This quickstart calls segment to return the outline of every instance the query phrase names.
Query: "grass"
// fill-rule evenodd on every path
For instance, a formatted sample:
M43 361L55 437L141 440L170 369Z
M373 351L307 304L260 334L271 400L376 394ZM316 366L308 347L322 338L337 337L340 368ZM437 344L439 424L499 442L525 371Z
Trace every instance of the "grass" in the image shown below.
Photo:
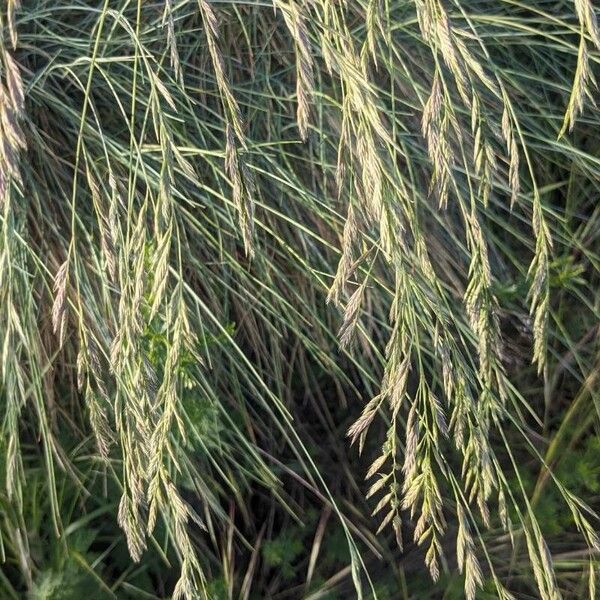
M0 295L2 433L0 511L1 591L6 598L348 598L595 598L598 561L598 226L600 114L594 104L600 45L595 6L589 1L377 0L333 2L84 1L9 0L1 10Z

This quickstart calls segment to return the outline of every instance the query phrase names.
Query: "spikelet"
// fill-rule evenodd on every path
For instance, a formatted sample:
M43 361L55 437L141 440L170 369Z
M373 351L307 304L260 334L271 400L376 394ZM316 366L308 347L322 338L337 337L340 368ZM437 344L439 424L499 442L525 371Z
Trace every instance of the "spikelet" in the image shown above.
M475 553L475 546L465 512L461 505L457 504L458 527L457 540L457 559L459 571L465 575L465 596L467 600L474 600L477 588L482 586L483 582L483 577L481 569Z
M130 498L128 494L124 493L121 498L118 511L117 520L119 525L125 533L129 553L134 561L139 562L146 547L146 543L138 507Z
M478 343L479 371L486 392L497 391L496 378L501 377L503 373L500 358L502 351L499 333L500 328L497 313L497 302L491 290L491 272L486 244L476 212L474 210L466 217L467 223L467 236L468 246L471 253L471 260L469 268L469 280L464 298L466 312ZM500 408L489 404L493 412L497 412Z
M216 16L209 3L204 0L198 0L199 7L203 22L212 63L223 108L226 118L226 132L225 163L226 171L232 183L234 204L238 212L241 233L247 256L253 256L253 241L254 185L253 178L245 162L245 158L240 155L240 150L245 152L247 148L242 119L238 104L232 92L225 73L223 57L218 44L219 33Z
M448 137L449 116L445 113L447 104L444 100L440 74L437 70L432 83L430 95L423 109L422 122L422 132L427 144L428 152L432 165L433 172L430 190L435 192L438 199L440 208L445 209L448 201L448 187L451 175L452 155Z
M551 239L543 212L541 200L536 190L533 200L533 208L532 225L536 240L534 256L528 271L528 275L531 281L528 296L530 303L530 313L533 319L533 335L534 339L533 362L537 365L538 373L542 373L546 362L547 331L550 306L549 305L549 255L552 245Z
M77 386L79 390L84 392L85 403L88 409L89 420L100 457L105 460L108 458L110 447L115 440L109 423L105 408L109 403L108 394L102 376L102 369L95 344L87 342L86 334L80 329L80 350L77 357ZM91 381L95 381L96 392Z
M380 0L369 0L366 13L366 20L367 36L366 45L368 49L375 66L377 66L377 59L376 36L379 30L383 32L381 20L381 11Z
M358 235L358 228L353 204L349 204L347 217L344 226L342 240L342 254L338 262L337 271L333 282L328 293L327 299L327 303L333 302L339 306L341 294L353 272L353 246Z
M288 30L294 41L296 56L296 84L297 106L297 119L299 131L303 141L307 139L311 99L314 87L313 61L307 26L301 12L301 6L293 0L284 1L274 0L274 7L281 10Z
M170 55L170 62L175 74L175 78L183 84L181 64L175 34L175 30L173 12L173 0L165 0L165 5L163 15L163 27L166 27L167 43Z
M413 517L419 509L420 515L415 525L414 540L418 545L424 544L428 540L429 546L425 558L425 562L429 569L431 577L435 582L439 577L439 563L442 553L442 547L440 539L445 529L446 525L442 510L442 500L439 486L433 470L433 466L429 457L425 455L418 465L418 473L411 479L405 478L402 490L403 494L402 508L410 511Z
M226 132L225 167L226 171L232 182L233 192L233 201L239 216L239 222L242 233L242 238L247 256L253 256L254 204L252 200L253 184L252 178L241 158L234 137L234 128L227 123Z
M518 198L520 188L519 165L520 165L519 152L515 134L514 135L512 120L510 116L508 97L503 90L503 99L504 107L501 122L501 127L502 135L506 145L509 163L509 172L508 177L511 194L510 206L512 210Z
M113 441L113 436L106 413L101 404L100 399L88 383L85 393L85 402L88 409L90 423L94 436L99 454L102 459L108 459L110 448Z
M54 333L58 335L60 346L63 343L65 334L66 312L66 307L67 301L66 294L68 282L69 270L69 259L66 259L59 268L55 275L53 287L54 295L54 299L52 311L52 324Z
M20 185L21 179L19 164L20 151L26 148L25 138L20 123L24 115L24 91L20 70L11 53L3 48L1 57L4 68L4 75L5 83L0 83L0 206L4 200L11 181Z
M7 0L7 11L8 29L11 41L13 48L16 48L17 44L17 34L15 22L15 14L16 10L20 8L21 0Z
M593 91L598 87L590 67L589 52L586 37L588 35L596 49L600 50L600 37L595 10L590 0L574 0L575 7L580 26L580 38L575 75L562 126L558 136L560 139L567 131L571 132L579 115L583 112L586 97L595 105Z
M473 161L475 165L476 173L480 176L479 189L479 196L484 206L488 208L493 181L497 166L495 154L489 141L485 139L483 118L481 114L479 96L474 93L473 98L471 120L471 126L474 137Z
M365 432L367 431L383 402L385 398L380 395L370 400L364 408L361 415L352 425L347 431L347 435L350 439L353 445L359 437Z
M343 322L338 333L341 348L346 348L351 341L359 321L361 308L366 288L366 278L361 285L353 292L345 308Z
M86 176L92 199L96 213L100 235L100 241L104 263L108 275L113 282L116 281L117 271L116 234L117 228L115 208L111 199L107 210L97 181L93 174L89 164L86 164Z

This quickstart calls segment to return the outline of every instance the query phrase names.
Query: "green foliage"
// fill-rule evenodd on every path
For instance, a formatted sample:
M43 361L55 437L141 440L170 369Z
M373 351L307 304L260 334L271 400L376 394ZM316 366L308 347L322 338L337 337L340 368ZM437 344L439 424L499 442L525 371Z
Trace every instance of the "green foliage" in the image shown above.
M282 577L289 579L294 576L295 571L294 566L294 561L300 556L303 551L303 542L291 531L287 530L286 532L277 538L268 541L264 546L262 552L263 558L267 567L277 568Z
M591 435L584 440L581 447L572 448L563 456L554 468L554 474L572 493L581 498L588 498L597 497L600 492L600 437ZM545 493L544 500L539 507L539 519L545 533L549 535L560 535L573 530L575 524L571 513L564 510L560 495L555 488L551 487Z

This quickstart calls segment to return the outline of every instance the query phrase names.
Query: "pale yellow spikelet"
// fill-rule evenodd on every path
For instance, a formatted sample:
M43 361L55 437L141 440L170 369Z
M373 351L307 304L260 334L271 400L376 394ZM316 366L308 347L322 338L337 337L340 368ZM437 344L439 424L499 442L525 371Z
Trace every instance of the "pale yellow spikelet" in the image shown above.
M433 172L431 184L431 189L435 191L438 198L440 208L445 209L448 201L448 187L450 179L450 171L452 163L452 155L448 139L448 130L449 118L446 112L446 104L443 99L443 94L441 78L437 70L432 83L430 95L423 109L422 124L422 133L425 138Z
M254 203L253 197L254 189L253 178L246 165L245 160L240 154L240 149L244 152L247 148L239 106L231 90L225 71L222 54L218 44L219 33L216 15L209 3L204 0L197 0L205 28L209 51L226 119L226 132L225 163L226 171L232 182L234 203L238 211L242 238L247 256L253 256L253 225Z
M17 34L15 20L15 12L19 9L21 4L21 0L7 0L7 12L8 28L11 42L14 49L17 45Z
M226 139L225 162L226 171L232 182L233 194L233 202L238 212L242 238L247 256L253 256L254 205L252 198L252 180L250 174L242 161L234 139L234 128L228 124L226 130Z
M303 140L307 139L311 99L314 87L313 61L309 38L308 29L302 11L302 6L293 0L274 0L274 6L281 10L287 27L294 42L296 54L296 84L297 106L297 119L300 135Z
M327 303L332 302L338 306L340 302L341 294L353 272L353 247L356 242L358 235L358 228L355 210L350 202L343 231L342 240L342 254L338 262L337 271L327 297Z
M483 582L483 577L480 565L475 553L475 545L471 533L466 513L461 505L457 504L458 527L457 538L457 559L459 571L465 575L465 597L469 600L474 600L477 588L482 586Z
M61 265L55 274L53 287L54 297L52 312L52 324L54 333L57 334L61 345L64 341L66 317L67 295L67 289L69 273L69 259L66 259Z
M585 99L589 97L590 103L595 104L593 92L597 87L590 65L588 46L586 38L590 38L593 46L600 51L600 37L595 9L590 0L575 0L574 4L580 27L580 38L575 75L561 129L558 137L561 138L567 131L571 132L579 115L583 112Z
M6 83L13 109L17 112L18 116L23 114L25 103L23 83L19 67L10 52L4 52L4 59L6 70Z
M163 16L163 24L166 28L167 40L167 45L169 49L171 66L174 71L176 79L182 82L182 71L175 33L174 18L173 14L174 10L173 5L173 0L165 0L165 4Z
M552 243L546 222L540 197L535 192L533 202L533 210L532 225L536 240L535 251L528 273L531 281L528 296L530 303L530 310L533 320L533 331L534 341L533 362L537 365L539 374L543 371L546 361L547 328L550 308L549 303L549 265Z
M133 560L137 562L139 561L146 547L146 543L141 524L139 515L131 500L127 494L123 494L120 501L117 519L120 526L125 534L129 552Z
M384 400L383 396L376 396L367 403L363 410L361 415L350 427L347 432L347 436L350 437L351 443L354 444L357 439L366 431L373 421Z
M24 114L24 89L19 67L9 51L3 47L0 58L3 66L5 83L0 83L0 204L4 201L10 182L21 184L21 175L19 165L21 151L27 147L21 124Z
M363 300L366 288L366 279L360 286L358 286L351 296L346 306L344 313L343 322L338 333L341 347L346 347L350 342L354 334L356 328L358 324Z

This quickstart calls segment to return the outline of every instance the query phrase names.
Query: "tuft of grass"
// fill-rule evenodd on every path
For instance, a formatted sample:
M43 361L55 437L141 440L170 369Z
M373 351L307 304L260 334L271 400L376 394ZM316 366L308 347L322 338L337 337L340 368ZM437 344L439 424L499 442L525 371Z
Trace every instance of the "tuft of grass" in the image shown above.
M252 598L427 598L458 589L464 597L595 598L599 548L596 484L577 485L568 475L569 455L580 456L581 473L592 478L598 423L599 146L600 115L594 104L600 48L596 9L591 1L386 0L235 2L169 0L165 2L10 0L0 9L0 307L2 434L0 508L0 589L5 597ZM543 521L559 507L567 515L557 530Z

